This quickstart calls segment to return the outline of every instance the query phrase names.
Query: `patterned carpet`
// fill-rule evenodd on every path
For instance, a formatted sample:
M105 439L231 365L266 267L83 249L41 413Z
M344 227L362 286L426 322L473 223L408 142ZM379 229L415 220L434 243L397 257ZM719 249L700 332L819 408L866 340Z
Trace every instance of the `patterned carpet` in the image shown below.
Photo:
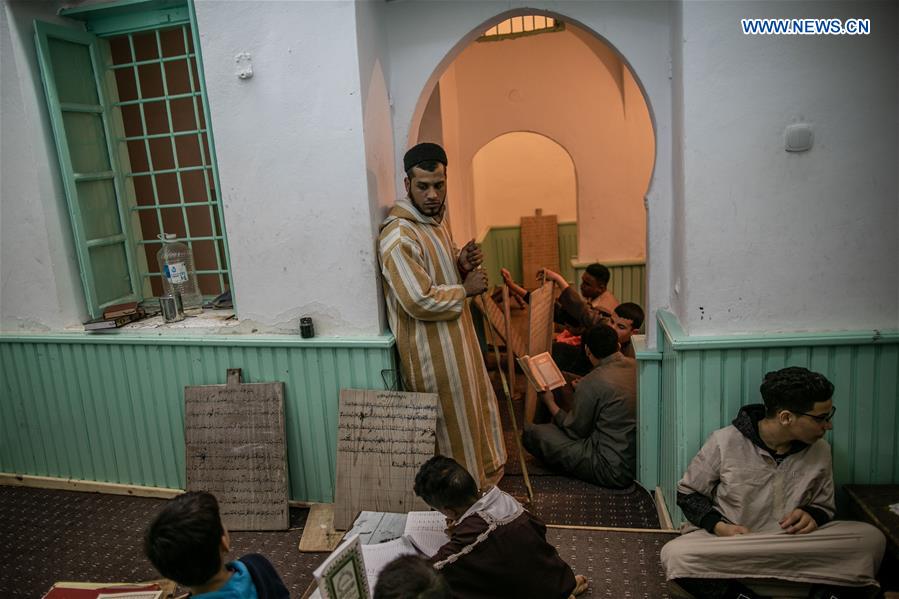
M0 598L39 598L56 581L69 580L111 582L130 582L154 579L159 576L142 553L142 533L165 500L121 496L0 486ZM526 453L527 465L535 495L533 503L528 502L507 404L497 372L491 371L504 422L509 460L501 486L549 524L642 528L658 528L658 519L652 497L639 485L625 492L605 489L557 474ZM666 596L657 554L670 535L658 533L623 533L550 529L548 536L577 573L586 575L593 583L584 597L648 598ZM282 532L232 532L232 558L254 551L266 555L277 568L293 597L300 597L313 580L312 572L326 556L322 553L301 553L297 550L308 509L290 509L290 530ZM524 401L514 402L520 427ZM518 376L518 390L523 392L524 378Z
M0 486L0 564L0 597L13 599L38 598L56 581L69 580L118 582L149 580L158 576L143 554L141 546L143 531L165 500L85 493ZM587 575L592 584L585 597L664 597L664 579L658 561L660 547L671 535L659 533L624 533L550 529L547 536L577 573ZM312 581L312 572L326 555L322 553L299 553L297 549L307 514L306 509L291 509L290 530L282 532L232 532L232 557L254 552L265 554L279 571L292 596L299 598Z
M547 535L548 540L557 547L561 556L572 568L575 573L585 575L591 583L587 591L580 598L653 599L668 597L664 574L659 558L661 547L668 541L676 537L677 533L665 533L599 532L550 528Z
M627 492L604 489L588 483L561 476L535 476L531 478L534 500L532 504L528 504L526 488L521 476L507 476L499 484L500 488L511 494L545 522L553 524L633 528L659 528L659 521L654 502L649 493L637 484Z
M142 545L143 532L156 512L161 509L165 500L98 494L0 486L0 589L0 598L39 598L55 581L133 582L158 578L158 574L143 554ZM291 509L289 530L282 532L232 532L232 556L237 557L250 552L263 553L275 564L293 596L299 597L312 580L312 572L326 554L301 554L297 550L308 509Z

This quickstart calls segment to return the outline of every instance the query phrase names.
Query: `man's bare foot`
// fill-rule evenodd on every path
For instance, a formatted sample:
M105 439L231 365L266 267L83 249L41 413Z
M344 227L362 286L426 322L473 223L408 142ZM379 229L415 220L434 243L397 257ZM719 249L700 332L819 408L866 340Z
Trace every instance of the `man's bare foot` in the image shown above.
M589 581L585 576L581 575L576 575L575 578L576 582L576 586L572 593L572 597L579 595L586 591L589 585Z

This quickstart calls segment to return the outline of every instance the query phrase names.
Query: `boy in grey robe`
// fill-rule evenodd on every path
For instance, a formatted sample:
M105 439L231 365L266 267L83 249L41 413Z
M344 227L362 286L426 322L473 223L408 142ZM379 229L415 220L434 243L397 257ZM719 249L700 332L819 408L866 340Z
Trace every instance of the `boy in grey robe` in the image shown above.
M583 335L586 355L594 368L577 384L572 412L567 412L558 406L551 391L544 392L542 398L552 417L552 422L545 424L526 424L522 438L523 444L528 451L548 464L559 467L573 476L604 487L615 488L627 488L634 482L636 467L636 361L620 354L616 331L605 325L597 325Z
M862 522L833 522L835 507L830 445L823 439L835 411L832 399L834 386L823 376L798 366L767 373L760 389L765 404L744 406L731 426L714 431L691 463L678 485L678 504L691 526L685 526L684 535L663 546L661 557L674 597L756 597L745 585L760 581L786 581L811 585L810 596L836 599L873 596L877 590L876 574L885 549L885 537L875 528Z

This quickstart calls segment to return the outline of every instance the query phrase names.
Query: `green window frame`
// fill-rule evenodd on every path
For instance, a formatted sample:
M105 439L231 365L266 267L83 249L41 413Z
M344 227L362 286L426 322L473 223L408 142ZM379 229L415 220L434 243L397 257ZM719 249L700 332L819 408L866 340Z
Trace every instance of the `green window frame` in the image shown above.
M230 287L230 262L219 194L220 189L193 6L182 0L124 0L63 10L60 15L85 21L87 31L36 21L35 34L37 53L66 197L87 309L92 318L101 317L104 307L126 301L142 301L159 294L161 277L155 258L157 232L174 232L197 252L199 245L208 259L204 269L197 264L201 287L219 291L205 295L209 298ZM182 100L192 103L193 127L173 127L171 103ZM161 91L143 94L138 69L155 68L161 72ZM183 62L191 90L170 92L168 71L177 66ZM134 35L154 41L159 53L149 61L135 52ZM160 31L183 37L183 52L164 54ZM150 145L161 143L167 145L174 164L154 166ZM165 114L168 128L162 132L152 131L144 111L150 107ZM132 74L137 95L120 101L117 76ZM199 163L179 164L179 149L185 141L196 145ZM174 197L161 200L156 182L164 177L176 181ZM145 149L135 172L129 153L129 143ZM195 222L198 209L209 214L202 217L204 231L191 232L190 210ZM109 43L130 46L130 58L114 57ZM135 193L135 180L151 181L152 194ZM139 131L132 122L126 134L125 110L138 117ZM181 178L192 177L192 192L186 195ZM203 180L197 192L197 175Z

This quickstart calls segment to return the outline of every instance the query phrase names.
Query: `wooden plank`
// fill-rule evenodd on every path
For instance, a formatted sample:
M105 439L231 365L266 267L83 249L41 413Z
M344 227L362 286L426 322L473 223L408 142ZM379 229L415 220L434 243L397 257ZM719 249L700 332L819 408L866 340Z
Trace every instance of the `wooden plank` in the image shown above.
M655 502L660 524L663 529L668 530L674 530L674 529L661 488L657 486L654 493L655 497Z
M517 330L512 328L507 332L506 322L503 311L492 298L485 294L474 297L474 303L481 312L485 313L489 322L493 328L511 350L515 356L522 356L527 354L525 345Z
M511 339L517 336L517 333L512 326L510 311L510 295L508 286L503 285L502 289L503 309L503 314L505 325L505 339ZM508 377L508 387L511 395L515 393L516 383L515 361L511 344L507 343L506 353ZM497 368L502 368L498 363Z
M9 486L88 492L166 499L172 498L182 494L185 490L179 489L110 483L61 478L5 473L0 473L0 485Z
M316 591L318 590L318 586L317 582L314 578L299 599L309 599L316 595Z
M284 409L284 387L282 382L245 384L240 383L240 369L227 369L227 385L185 386L185 449L187 490L206 490L217 496L223 522L229 530L286 530L289 526L288 488Z
M545 352L551 351L553 327L553 316L554 296L553 283L545 281L541 287L531 292L529 301L528 324L528 340L527 355L533 356ZM537 407L537 395L532 386L528 384L525 399L525 411L524 416L525 422L533 423Z
M680 534L677 530L654 529L633 528L619 527L590 526L578 525L562 525L548 524L545 526L549 529L582 530L587 531L623 532L632 533L660 533L672 535L678 535Z
M542 215L542 210L538 209L534 216L521 217L521 226L522 278L524 288L532 289L540 285L537 276L538 271L546 267L556 272L560 271L559 262L558 227L556 215Z
M338 545L343 537L343 533L335 531L333 524L334 516L334 504L326 504L318 503L311 506L298 547L299 552L329 552L334 550Z
M428 509L425 503L415 495L413 489L414 479L421 465L435 454L438 394L397 392L374 390L342 389L340 395L338 430L336 499L334 525L337 530L347 530L361 510L395 512Z

